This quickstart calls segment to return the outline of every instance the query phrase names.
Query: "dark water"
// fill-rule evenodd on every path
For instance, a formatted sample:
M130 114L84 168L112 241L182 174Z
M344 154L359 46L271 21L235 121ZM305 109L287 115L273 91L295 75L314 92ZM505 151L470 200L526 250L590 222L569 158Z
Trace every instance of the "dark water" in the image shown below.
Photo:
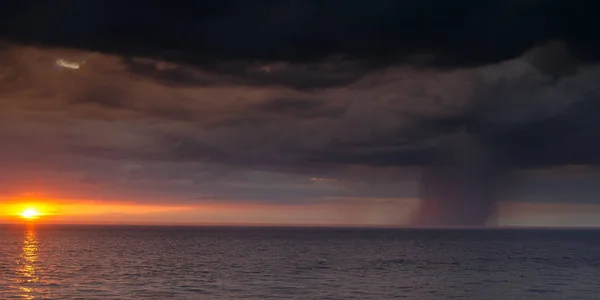
M212 228L142 227L116 227L0 226L0 299L400 299L600 299L600 231L584 230L428 230Z

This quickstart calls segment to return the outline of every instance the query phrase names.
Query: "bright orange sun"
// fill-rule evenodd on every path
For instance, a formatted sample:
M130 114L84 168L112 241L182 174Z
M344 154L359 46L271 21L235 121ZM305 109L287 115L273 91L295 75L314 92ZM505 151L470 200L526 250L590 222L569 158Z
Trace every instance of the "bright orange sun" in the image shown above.
M28 208L26 209L20 213L20 216L24 219L30 220L38 218L41 214L36 208Z

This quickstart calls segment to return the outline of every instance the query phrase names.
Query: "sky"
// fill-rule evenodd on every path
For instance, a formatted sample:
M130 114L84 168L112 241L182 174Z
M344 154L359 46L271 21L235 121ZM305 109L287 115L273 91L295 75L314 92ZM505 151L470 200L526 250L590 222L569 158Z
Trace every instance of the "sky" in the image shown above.
M600 41L595 31L600 21L594 14L600 5L593 1L497 0L482 2L352 0L262 1L227 0L135 6L118 1L7 1L0 10L0 222L15 222L14 214L31 204L45 211L44 222L109 224L223 224L417 226L600 226L600 141L600 84Z

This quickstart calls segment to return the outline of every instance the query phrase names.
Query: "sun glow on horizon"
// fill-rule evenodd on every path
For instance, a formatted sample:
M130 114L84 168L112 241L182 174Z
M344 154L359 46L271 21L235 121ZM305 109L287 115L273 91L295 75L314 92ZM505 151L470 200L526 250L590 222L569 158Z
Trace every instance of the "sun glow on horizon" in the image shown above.
M25 222L32 223L40 223L85 224L131 222L150 222L163 219L167 216L170 216L177 221L178 217L172 217L179 213L196 211L199 207L188 205L148 204L143 203L82 200L67 201L63 200L41 199L30 200L30 199L17 200L17 201L5 203L0 202L0 225L2 222L15 223Z
M41 216L41 214L38 209L32 207L28 207L30 208L27 208L20 213L20 215L23 219L30 220L36 219Z

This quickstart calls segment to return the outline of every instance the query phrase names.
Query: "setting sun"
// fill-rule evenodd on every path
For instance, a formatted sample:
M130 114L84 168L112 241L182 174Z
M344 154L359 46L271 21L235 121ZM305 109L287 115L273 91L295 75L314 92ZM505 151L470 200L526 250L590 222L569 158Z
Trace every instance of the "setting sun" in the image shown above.
M33 208L28 208L21 212L20 214L22 218L27 219L34 219L40 216L40 213L37 209Z

